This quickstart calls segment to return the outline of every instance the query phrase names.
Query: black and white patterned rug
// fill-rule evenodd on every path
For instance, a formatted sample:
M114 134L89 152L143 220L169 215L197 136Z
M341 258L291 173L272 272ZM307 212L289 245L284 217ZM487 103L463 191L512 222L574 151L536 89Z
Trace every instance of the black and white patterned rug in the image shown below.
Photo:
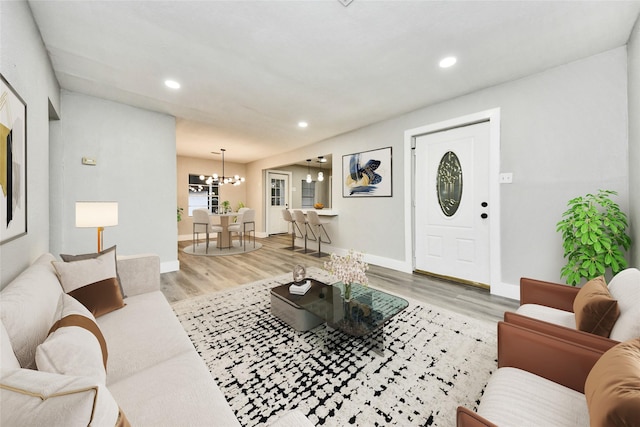
M455 426L455 412L458 405L476 409L490 374L496 369L496 336L494 323L473 319L450 311L409 300L410 306L391 320L384 328L384 355L380 356L368 350L364 342L348 341L328 354L324 349L325 335L322 327L303 333L297 332L270 314L269 288L291 281L288 274L226 291L177 302L173 308L197 350L206 363L243 427L268 424L285 411L297 408L316 425L331 426ZM330 283L327 273L312 267L307 276Z

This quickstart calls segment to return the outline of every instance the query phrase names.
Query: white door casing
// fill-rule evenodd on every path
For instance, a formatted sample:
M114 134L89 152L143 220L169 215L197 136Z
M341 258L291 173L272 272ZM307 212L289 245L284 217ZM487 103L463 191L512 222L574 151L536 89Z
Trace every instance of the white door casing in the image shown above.
M460 127L417 137L415 143L415 269L488 286L490 282L490 234L489 217L492 208L489 193L489 139L490 127L488 122Z
M290 185L291 177L291 173L282 171L267 171L266 178L267 185L265 185L266 191L265 197L267 229L267 234L276 234L287 233L289 225L283 218L281 211L286 208L290 208L291 190Z

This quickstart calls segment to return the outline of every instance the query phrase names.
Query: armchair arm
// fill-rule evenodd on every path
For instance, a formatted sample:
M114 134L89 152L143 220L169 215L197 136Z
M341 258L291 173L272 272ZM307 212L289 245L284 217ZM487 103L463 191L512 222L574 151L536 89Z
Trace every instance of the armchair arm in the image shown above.
M566 285L526 278L520 278L520 304L536 304L554 308L566 311L573 312L573 302L577 293L579 292L580 288L570 286Z
M460 406L457 408L456 419L456 423L457 427L498 427L495 424L485 419L476 413L464 407Z
M498 368L505 367L515 367L545 378L549 380L583 393L585 380L596 361L600 358L604 351L588 347L509 323L498 322Z
M504 322L513 324L548 335L565 340L604 352L617 344L617 341L604 337L573 329L525 316L512 312L504 312Z
M118 256L117 259L118 274L126 296L128 297L144 293L156 291L160 291L160 261L158 255L148 255Z

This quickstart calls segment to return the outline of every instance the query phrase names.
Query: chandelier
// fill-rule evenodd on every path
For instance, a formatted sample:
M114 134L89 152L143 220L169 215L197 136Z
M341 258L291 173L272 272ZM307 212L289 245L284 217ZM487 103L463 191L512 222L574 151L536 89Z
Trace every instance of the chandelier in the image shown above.
M226 150L225 148L220 149L222 156L222 174L220 177L217 173L213 173L209 178L208 176L205 182L209 185L216 184L220 186L225 184L234 185L238 186L245 181L245 178L237 175L230 177L225 176L225 167L224 154ZM218 154L217 152L212 154ZM205 179L202 176L201 179Z

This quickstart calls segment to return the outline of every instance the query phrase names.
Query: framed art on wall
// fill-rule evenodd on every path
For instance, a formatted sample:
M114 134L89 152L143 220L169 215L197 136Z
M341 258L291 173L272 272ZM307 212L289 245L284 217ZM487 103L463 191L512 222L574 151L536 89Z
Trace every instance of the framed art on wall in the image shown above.
M384 148L351 154L343 155L343 197L392 197L392 147Z
M6 243L27 234L27 216L26 163L27 158L26 149L27 138L26 133L26 121L27 117L26 104L4 77L0 73L0 192L1 196L0 203L0 244Z

